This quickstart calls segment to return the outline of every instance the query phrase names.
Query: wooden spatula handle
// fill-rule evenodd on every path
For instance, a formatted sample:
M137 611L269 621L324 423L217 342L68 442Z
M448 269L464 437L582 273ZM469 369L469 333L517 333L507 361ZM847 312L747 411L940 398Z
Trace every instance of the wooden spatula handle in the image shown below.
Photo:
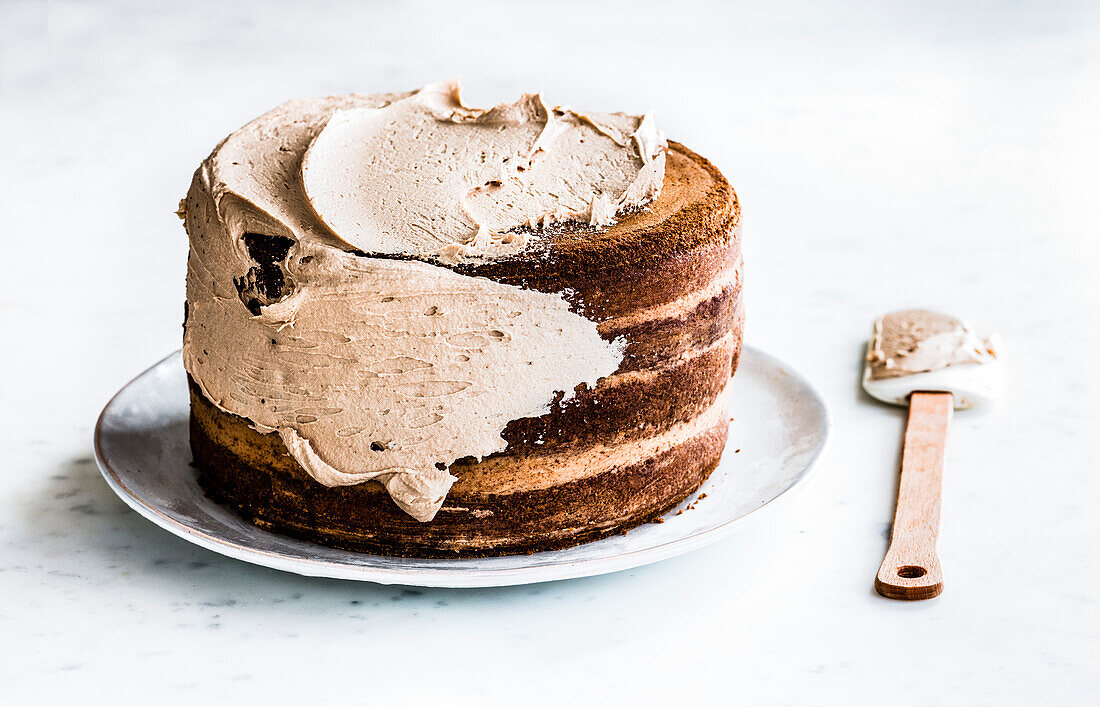
M936 544L940 520L941 493L946 435L953 411L952 393L943 392L916 392L911 395L909 416L905 434L898 498L890 546L875 580L875 589L883 596L894 599L911 600L929 599L939 595L943 588L942 572L936 552Z

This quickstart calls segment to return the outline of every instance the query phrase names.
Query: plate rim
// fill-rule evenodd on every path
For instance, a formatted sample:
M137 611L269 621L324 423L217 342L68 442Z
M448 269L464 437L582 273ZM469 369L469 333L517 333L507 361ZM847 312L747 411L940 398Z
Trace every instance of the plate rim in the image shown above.
M93 455L101 474L114 493L129 507L151 523L184 540L210 551L244 562L309 577L321 577L395 585L447 588L479 588L513 586L602 575L626 570L665 560L709 545L727 536L740 524L759 515L760 511L795 495L813 477L832 439L833 421L824 398L813 384L793 368L774 356L746 343L742 349L766 360L806 389L821 412L822 438L810 455L805 468L793 482L771 499L757 507L711 528L649 547L634 549L605 557L583 559L556 564L484 569L454 567L409 569L356 565L334 560L292 556L248 546L197 530L165 513L132 491L109 464L101 444L105 422L119 398L140 379L180 354L179 349L163 357L137 374L112 395L98 416L93 433ZM463 558L447 558L447 562L461 562ZM204 503L215 504L204 496ZM353 553L371 557L370 553ZM550 550L548 555L561 550Z

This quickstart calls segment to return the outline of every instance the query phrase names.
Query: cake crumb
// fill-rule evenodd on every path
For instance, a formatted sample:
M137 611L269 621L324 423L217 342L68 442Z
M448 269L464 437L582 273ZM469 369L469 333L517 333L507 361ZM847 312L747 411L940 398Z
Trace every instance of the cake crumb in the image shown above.
M697 500L701 500L707 497L707 495L705 492L700 494Z
M735 450L735 453L740 453L741 451L741 449L739 448Z
M656 517L650 522L658 524L663 524L665 521L663 517Z

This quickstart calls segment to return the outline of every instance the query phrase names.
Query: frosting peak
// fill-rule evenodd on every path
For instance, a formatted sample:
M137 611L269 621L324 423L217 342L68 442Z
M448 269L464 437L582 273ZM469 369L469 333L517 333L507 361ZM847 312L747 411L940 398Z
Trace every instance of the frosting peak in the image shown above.
M515 253L527 246L529 230L564 221L580 221L593 225L609 225L621 211L645 204L657 196L663 181L665 140L650 118L617 114L582 114L563 107L549 108L539 94L524 94L519 100L484 110L463 105L456 82L433 84L381 107L367 106L336 111L310 145L302 160L301 175L306 197L319 219L348 244L367 253L406 254L452 262L467 258L493 258Z

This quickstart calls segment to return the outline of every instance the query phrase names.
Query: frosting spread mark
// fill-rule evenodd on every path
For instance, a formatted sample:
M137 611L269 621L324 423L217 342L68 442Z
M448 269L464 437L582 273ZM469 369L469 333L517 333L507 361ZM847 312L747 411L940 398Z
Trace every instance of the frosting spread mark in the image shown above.
M579 221L593 225L609 225L622 210L645 204L658 195L663 177L666 142L650 118L615 114L584 115L563 107L549 108L539 94L525 94L517 102L488 109L471 109L461 102L457 84L440 82L380 108L367 107L337 111L309 147L302 162L302 181L308 201L321 221L352 246L366 252L401 253L453 262L467 258L494 257L516 253L525 247L529 236L518 228L542 228L564 221Z

